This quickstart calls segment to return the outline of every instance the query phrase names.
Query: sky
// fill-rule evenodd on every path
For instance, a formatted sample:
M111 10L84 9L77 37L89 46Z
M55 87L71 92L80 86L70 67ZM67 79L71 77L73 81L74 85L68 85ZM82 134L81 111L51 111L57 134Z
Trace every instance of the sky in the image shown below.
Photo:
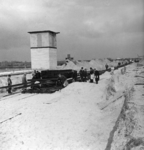
M0 61L15 61L13 60L22 61L30 61L30 37L28 33L29 31L50 30L61 33L57 35L57 44L58 60L64 60L68 53L76 60L82 59L106 58L137 57L137 55L144 55L144 0L0 0Z

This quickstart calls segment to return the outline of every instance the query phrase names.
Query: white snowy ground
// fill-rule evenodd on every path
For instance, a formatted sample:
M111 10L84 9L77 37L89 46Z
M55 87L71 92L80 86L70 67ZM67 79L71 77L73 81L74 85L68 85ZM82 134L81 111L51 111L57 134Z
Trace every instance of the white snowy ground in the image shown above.
M123 91L133 86L134 82L133 78L134 78L135 73L132 68L135 68L135 64L130 65L132 66L127 66L127 74L122 76L120 70L115 71L115 75L113 77L107 72L101 76L101 79L98 85L93 83L84 83L76 82L69 85L69 86L62 90L53 94L19 94L13 95L9 97L5 97L0 99L0 150L104 150L106 147L108 141L109 135L115 123L123 105L124 97L120 97L116 102L110 103L111 102L120 96L123 95Z

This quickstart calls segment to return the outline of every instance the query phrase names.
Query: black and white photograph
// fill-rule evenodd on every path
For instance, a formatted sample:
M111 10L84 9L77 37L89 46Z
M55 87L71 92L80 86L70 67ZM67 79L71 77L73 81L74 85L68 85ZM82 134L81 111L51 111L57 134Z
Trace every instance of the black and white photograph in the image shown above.
M144 0L0 0L0 150L144 150Z

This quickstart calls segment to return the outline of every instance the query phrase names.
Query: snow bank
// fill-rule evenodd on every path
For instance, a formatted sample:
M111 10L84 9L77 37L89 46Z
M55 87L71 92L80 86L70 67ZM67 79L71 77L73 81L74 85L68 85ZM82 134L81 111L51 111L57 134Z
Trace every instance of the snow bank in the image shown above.
M1 101L0 106L4 105L7 107L0 107L1 122L6 119L10 117L14 116L14 118L5 122L6 123L1 124L1 131L0 141L1 149L3 150L7 149L12 150L14 149L17 150L21 149L22 150L30 149L39 150L39 149L44 150L48 149L61 150L82 150L95 149L104 150L106 146L109 134L120 111L120 106L123 104L116 104L117 109L111 110L104 112L101 111L98 106L97 103L101 101L101 97L103 94L104 84L98 85L91 83L80 83L76 82L71 84L60 92L57 92L53 94L39 94L24 100L23 96L31 96L26 94L10 98L6 101ZM107 126L104 125L107 124Z
M131 72L123 75L122 76L120 70L116 70L112 76L109 72L104 73L100 78L99 84L78 82L75 82L69 85L65 88L53 94L28 94L14 95L10 97L6 100L3 98L0 102L0 117L1 127L0 140L1 150L28 150L26 149L35 150L45 150L49 149L58 150L94 150L92 149L105 150L110 134L121 111L123 105L124 97L110 104L102 110L98 104L102 102L106 102L110 101L110 97L114 97L118 91L125 90L125 88L128 88L133 85L134 81L133 80L135 74ZM134 99L137 104L137 95L135 95ZM116 142L119 142L119 136L116 140ZM114 150L118 148L116 143ZM133 70L132 66L128 71ZM123 130L119 130L120 132Z
M134 85L134 81L133 78L132 78L128 78L127 74L121 74L121 68L119 69L114 71L114 73L112 76L109 72L105 72L102 76L101 74L101 78L100 76L101 80L106 79L105 81L106 85L104 93L106 94L103 96L105 100L106 99L107 100L114 96L116 93L121 91L122 92L123 92L128 89ZM133 74L132 74L132 77L135 75Z
M76 66L74 62L70 61L68 63L63 65L61 68L62 69L68 69L79 70L81 68L79 67L77 65Z
M64 66L60 66L57 68L62 69L69 69L80 70L81 66L82 67L88 70L91 68L89 67L95 68L99 70L101 70L105 69L105 65L108 64L110 68L112 66L117 66L117 62L112 62L107 59L92 59L94 60L86 61L76 61L75 63L72 61L67 62L69 63L62 65Z
M132 81L133 82L131 77L132 73L123 75L121 73L118 69L113 76L108 72L102 75L99 84L90 83L76 82L70 84L65 88L53 94L26 94L14 96L6 100L0 100L0 122L7 119L4 123L1 124L0 144L2 150L8 149L11 150L24 150L28 149L41 150L51 149L56 150L91 150L93 149L104 150L106 147L111 130L112 131L118 116L120 114L124 99L122 98L106 107L105 109L101 110L98 104L104 102L109 101L109 97L106 101L107 96L111 96L114 97L116 93L128 84L128 87ZM14 119L8 119L14 116ZM119 85L122 81L123 85Z

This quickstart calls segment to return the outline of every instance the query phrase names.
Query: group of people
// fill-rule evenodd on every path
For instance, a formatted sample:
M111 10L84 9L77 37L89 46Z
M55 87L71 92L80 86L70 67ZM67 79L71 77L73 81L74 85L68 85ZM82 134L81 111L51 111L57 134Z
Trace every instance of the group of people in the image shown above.
M7 86L7 92L10 94L12 94L12 84L11 75L9 74L7 78L7 84L8 88ZM26 73L24 73L22 77L22 82L23 86L22 90L24 91L25 89L26 91L27 85Z
M82 66L79 72L80 77L82 82L86 82L88 79L88 74L87 69L83 69L83 68Z
M34 72L32 74L32 79L41 79L41 74L38 70L34 70Z
M96 69L90 68L90 70L88 71L82 67L81 68L79 72L80 78L82 83L83 82L87 82L89 79L90 83L94 83L98 84L98 82L100 79L100 74L98 70ZM63 75L62 74L58 74L58 78L57 83L58 83L63 86L61 87L66 87L68 84L67 78ZM41 79L41 73L38 71L34 70L33 74L32 75L31 87L33 87L34 83L35 83L35 79ZM13 93L11 92L12 88L11 89L12 85L11 75L8 75L7 82L8 86L7 90L9 94ZM22 77L23 91L25 91L27 87L27 83L26 74L25 72ZM73 70L72 73L72 75L73 81L77 81L77 71ZM106 63L105 67L107 71L109 67ZM115 68L111 68L111 71L113 75L114 69Z
M87 69L83 69L83 68L82 66L79 72L80 76L82 82L88 82L86 81L90 80L90 84L91 83L95 82L97 85L100 78L100 75L98 70L96 69L90 68L90 70L88 73Z
M109 68L111 72L110 73L112 76L114 73L114 69L115 69L113 65L110 69L107 63L105 66L107 72Z
M12 81L10 73L7 78L7 84L8 88L7 86L7 92L10 94L12 94ZM23 88L22 86L22 92L26 91L27 87L27 82L26 73L24 73L22 77L22 84ZM32 73L32 77L33 81L35 79L40 79L41 77L41 73L38 71L34 70L34 72ZM31 87L33 87L34 83L32 80Z

